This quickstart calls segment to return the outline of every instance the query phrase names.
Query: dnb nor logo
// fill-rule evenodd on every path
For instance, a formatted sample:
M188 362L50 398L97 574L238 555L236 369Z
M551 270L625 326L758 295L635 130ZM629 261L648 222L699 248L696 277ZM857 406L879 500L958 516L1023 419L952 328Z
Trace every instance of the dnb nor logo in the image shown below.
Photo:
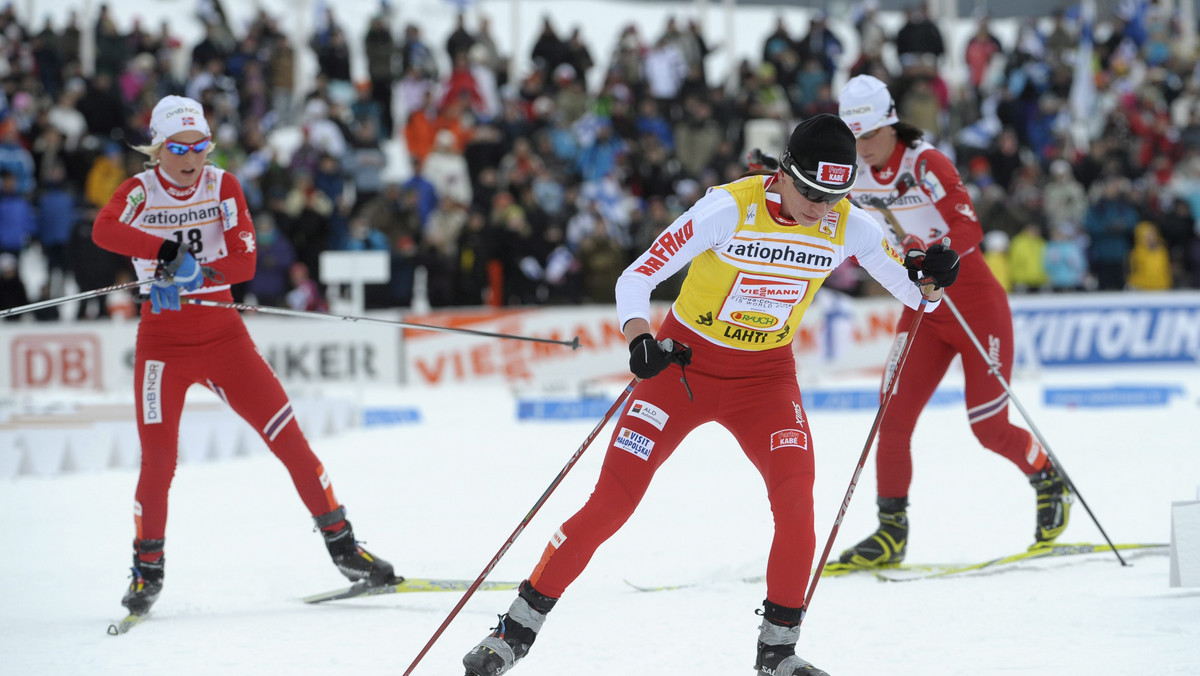
M65 334L25 335L17 337L11 343L10 357L11 387L15 390L66 388L77 389L102 389L102 351L99 337L89 334Z
M614 443L615 446L629 452L638 457L644 460L648 460L654 446L654 441L627 428L622 427L617 434Z
M801 430L795 429L783 429L775 432L771 434L771 443L770 450L774 451L782 448L793 447L807 450L808 446L807 434Z
M731 314L732 320L737 323L748 326L763 329L769 329L779 323L779 319L766 313L758 312L736 311Z
M142 424L158 424L163 422L162 393L162 380L166 362L154 360L146 360L144 367L141 402L142 406Z
M630 415L646 421L653 425L661 432L669 418L668 414L657 407L643 400L635 400L630 408Z

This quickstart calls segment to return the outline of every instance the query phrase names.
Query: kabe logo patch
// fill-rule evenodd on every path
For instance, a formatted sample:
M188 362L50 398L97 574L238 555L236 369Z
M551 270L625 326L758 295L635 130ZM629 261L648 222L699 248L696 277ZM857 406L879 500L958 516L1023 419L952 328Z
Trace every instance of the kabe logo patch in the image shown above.
M630 409L630 415L639 418L648 422L661 431L664 427L669 418L669 415L655 406L643 400L635 400Z
M614 442L616 447L627 451L644 460L648 459L654 446L654 442L650 439L627 428L622 427L619 431Z
M154 360L146 360L144 368L142 391L142 410L143 424L158 424L163 422L162 397L162 380L165 362Z
M772 433L771 438L771 451L787 447L795 447L803 449L808 449L807 434L801 430L795 429L785 429Z
M851 165L823 162L819 162L817 170L817 178L821 183L841 185L847 183L850 179L854 169Z

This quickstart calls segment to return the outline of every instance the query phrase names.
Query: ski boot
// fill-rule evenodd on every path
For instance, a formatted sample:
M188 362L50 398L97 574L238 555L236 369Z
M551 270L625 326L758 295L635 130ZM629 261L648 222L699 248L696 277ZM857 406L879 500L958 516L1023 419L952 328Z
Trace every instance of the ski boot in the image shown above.
M527 654L546 618L558 599L541 595L527 580L521 583L518 596L505 615L500 616L498 627L462 658L466 676L499 676L507 672Z
M1042 470L1029 476L1029 480L1037 494L1037 526L1035 530L1035 546L1047 545L1055 541L1068 525L1070 508L1074 499L1066 483L1054 467L1048 463Z
M162 554L164 543L164 539L150 540L135 540L131 583L121 602L130 614L139 615L146 614L157 599L163 588L165 555ZM154 555L158 554L157 559L150 561L142 560L141 555Z
M360 546L355 539L351 523L344 518L345 514L344 506L314 519L324 538L327 548L334 563L340 572L353 582L363 581L372 586L381 586L397 583L392 564L374 555ZM332 531L323 529L341 522L341 527Z
M838 563L861 567L875 567L900 563L905 559L908 531L908 523L906 511L908 503L907 498L880 498L876 499L879 509L878 516L880 525L875 533L841 554Z
M799 624L802 614L802 609L783 607L764 599L764 608L759 613L763 615L764 620L760 628L760 634L757 645L756 676L829 676L829 674L796 655L795 648L800 632Z

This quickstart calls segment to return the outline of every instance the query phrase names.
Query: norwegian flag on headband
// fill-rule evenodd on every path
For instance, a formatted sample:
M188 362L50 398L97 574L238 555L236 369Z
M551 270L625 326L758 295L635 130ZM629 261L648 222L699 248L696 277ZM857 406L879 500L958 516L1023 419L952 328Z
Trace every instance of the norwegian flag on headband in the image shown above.
M185 126L196 126L195 118L191 116L186 116L181 118L181 124Z
M819 162L817 170L817 178L821 183L838 185L842 185L850 181L853 171L853 167L848 165L824 162Z

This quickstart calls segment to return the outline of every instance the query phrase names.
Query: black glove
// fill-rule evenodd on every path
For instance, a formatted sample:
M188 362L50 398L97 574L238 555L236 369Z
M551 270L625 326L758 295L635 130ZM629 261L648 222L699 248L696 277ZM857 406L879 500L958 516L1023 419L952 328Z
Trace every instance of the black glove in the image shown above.
M633 339L630 343L630 371L640 379L648 379L660 373L673 363L683 366L691 365L692 349L686 345L680 344L669 338L657 342L650 333L643 333Z
M909 272L909 277L914 283L925 284L932 283L937 288L947 287L953 284L957 277L959 266L959 255L943 243L935 243L927 248L922 255L919 250L911 249L906 252L905 265Z

